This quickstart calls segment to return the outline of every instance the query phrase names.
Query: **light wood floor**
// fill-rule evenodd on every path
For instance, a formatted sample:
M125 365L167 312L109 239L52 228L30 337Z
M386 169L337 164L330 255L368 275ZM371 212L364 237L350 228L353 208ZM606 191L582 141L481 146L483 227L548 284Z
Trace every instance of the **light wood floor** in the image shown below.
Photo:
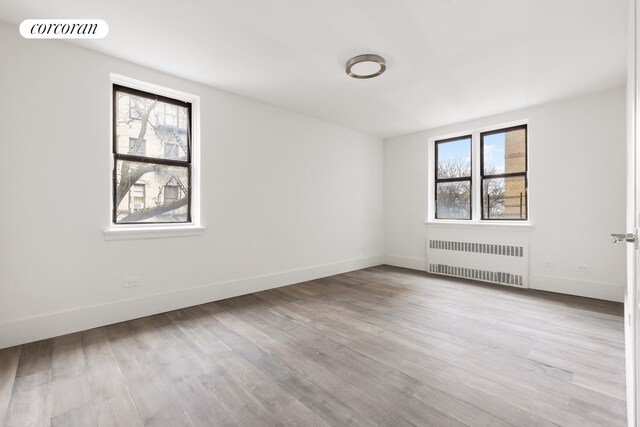
M623 335L622 304L444 279L418 272L390 267L377 267L127 322L0 351L0 418L8 426L54 425L101 426L155 425L162 426L203 425L267 426L272 425L442 426L455 425L501 426L570 425L625 426Z

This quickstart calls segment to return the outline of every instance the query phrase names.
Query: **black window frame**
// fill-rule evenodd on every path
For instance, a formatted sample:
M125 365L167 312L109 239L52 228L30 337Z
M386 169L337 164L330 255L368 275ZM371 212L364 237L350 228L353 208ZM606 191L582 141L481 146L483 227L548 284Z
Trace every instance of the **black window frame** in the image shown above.
M434 141L435 179L434 195L435 207L434 218L442 220L469 221L473 219L473 138L472 134L448 138ZM439 178L438 163L438 150L440 144L452 142L469 139L470 161L470 172L468 177L448 178ZM455 182L462 182L467 180L469 183L469 218L438 218L438 183Z
M481 220L490 221L528 221L528 209L529 205L528 194L528 124L522 124L493 130L480 133L480 196L480 212ZM525 148L524 171L489 175L485 175L484 164L484 140L485 136L517 130L524 129L525 133ZM485 189L484 183L485 179L509 178L512 177L524 177L524 196L525 200L524 207L524 217L518 218L491 218L489 214L489 209L487 209L487 216L485 219L485 211L484 207L485 197L484 193ZM522 203L521 205L521 213L522 211Z
M112 150L114 162L112 176L112 190L113 196L112 223L119 226L137 225L144 224L165 224L167 225L192 223L192 200L193 202L192 173L192 103L113 83L112 86ZM121 222L117 222L118 206L116 206L117 196L117 166L119 160L170 166L186 167L188 178L187 188L188 192L187 197L187 217L185 221L169 221ZM118 153L117 115L118 111L118 105L117 94L118 92L150 99L165 103L179 106L187 109L187 128L186 132L187 144L187 156L186 160L180 160L168 159L137 155Z

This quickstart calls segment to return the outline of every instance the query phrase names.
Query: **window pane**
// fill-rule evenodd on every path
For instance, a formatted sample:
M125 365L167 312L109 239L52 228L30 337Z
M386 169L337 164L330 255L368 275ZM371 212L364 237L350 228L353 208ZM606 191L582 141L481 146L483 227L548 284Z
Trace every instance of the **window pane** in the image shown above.
M145 108L144 98L133 96L128 96L129 108L128 113L130 119L137 120L141 120L141 113Z
M446 182L437 184L437 208L436 217L439 219L471 219L471 214L470 181L457 181L455 182Z
M117 160L116 200L117 208L116 223L162 222L164 223L181 222L189 221L188 208L188 168L180 166L170 166Z
M484 159L484 175L494 175L496 174L526 172L526 128L521 128L504 132L487 134L482 136L483 151Z
M116 91L116 116L117 153L144 155L148 157L187 161L189 148L188 133L188 109L184 106L175 105L140 96L133 95L123 92ZM145 153L131 153L130 139L145 141Z
M527 219L527 198L525 180L525 176L518 176L514 177L486 179L483 182L483 189L482 206L484 219Z
M139 140L135 138L130 137L129 140L129 154L144 156L145 156L146 152L146 142L143 138L143 140Z
M436 142L437 152L437 178L441 179L446 178L452 178L467 177L471 176L471 136L448 142Z

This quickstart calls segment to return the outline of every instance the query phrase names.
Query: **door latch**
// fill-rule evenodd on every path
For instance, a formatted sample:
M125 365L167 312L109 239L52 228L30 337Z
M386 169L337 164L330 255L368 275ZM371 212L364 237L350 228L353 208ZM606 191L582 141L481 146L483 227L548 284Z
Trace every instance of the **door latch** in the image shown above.
M637 237L635 233L630 233L622 234L612 233L610 236L612 243L623 242L633 243L637 246Z

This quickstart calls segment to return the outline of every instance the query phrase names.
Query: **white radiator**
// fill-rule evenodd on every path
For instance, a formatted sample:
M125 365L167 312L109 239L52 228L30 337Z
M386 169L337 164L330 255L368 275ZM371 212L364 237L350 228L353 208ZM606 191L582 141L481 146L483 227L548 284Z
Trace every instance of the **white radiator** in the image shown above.
M426 266L428 272L517 287L528 288L528 245L523 243L507 243L483 242L473 238L466 242L459 239L441 239L427 239L427 257Z

